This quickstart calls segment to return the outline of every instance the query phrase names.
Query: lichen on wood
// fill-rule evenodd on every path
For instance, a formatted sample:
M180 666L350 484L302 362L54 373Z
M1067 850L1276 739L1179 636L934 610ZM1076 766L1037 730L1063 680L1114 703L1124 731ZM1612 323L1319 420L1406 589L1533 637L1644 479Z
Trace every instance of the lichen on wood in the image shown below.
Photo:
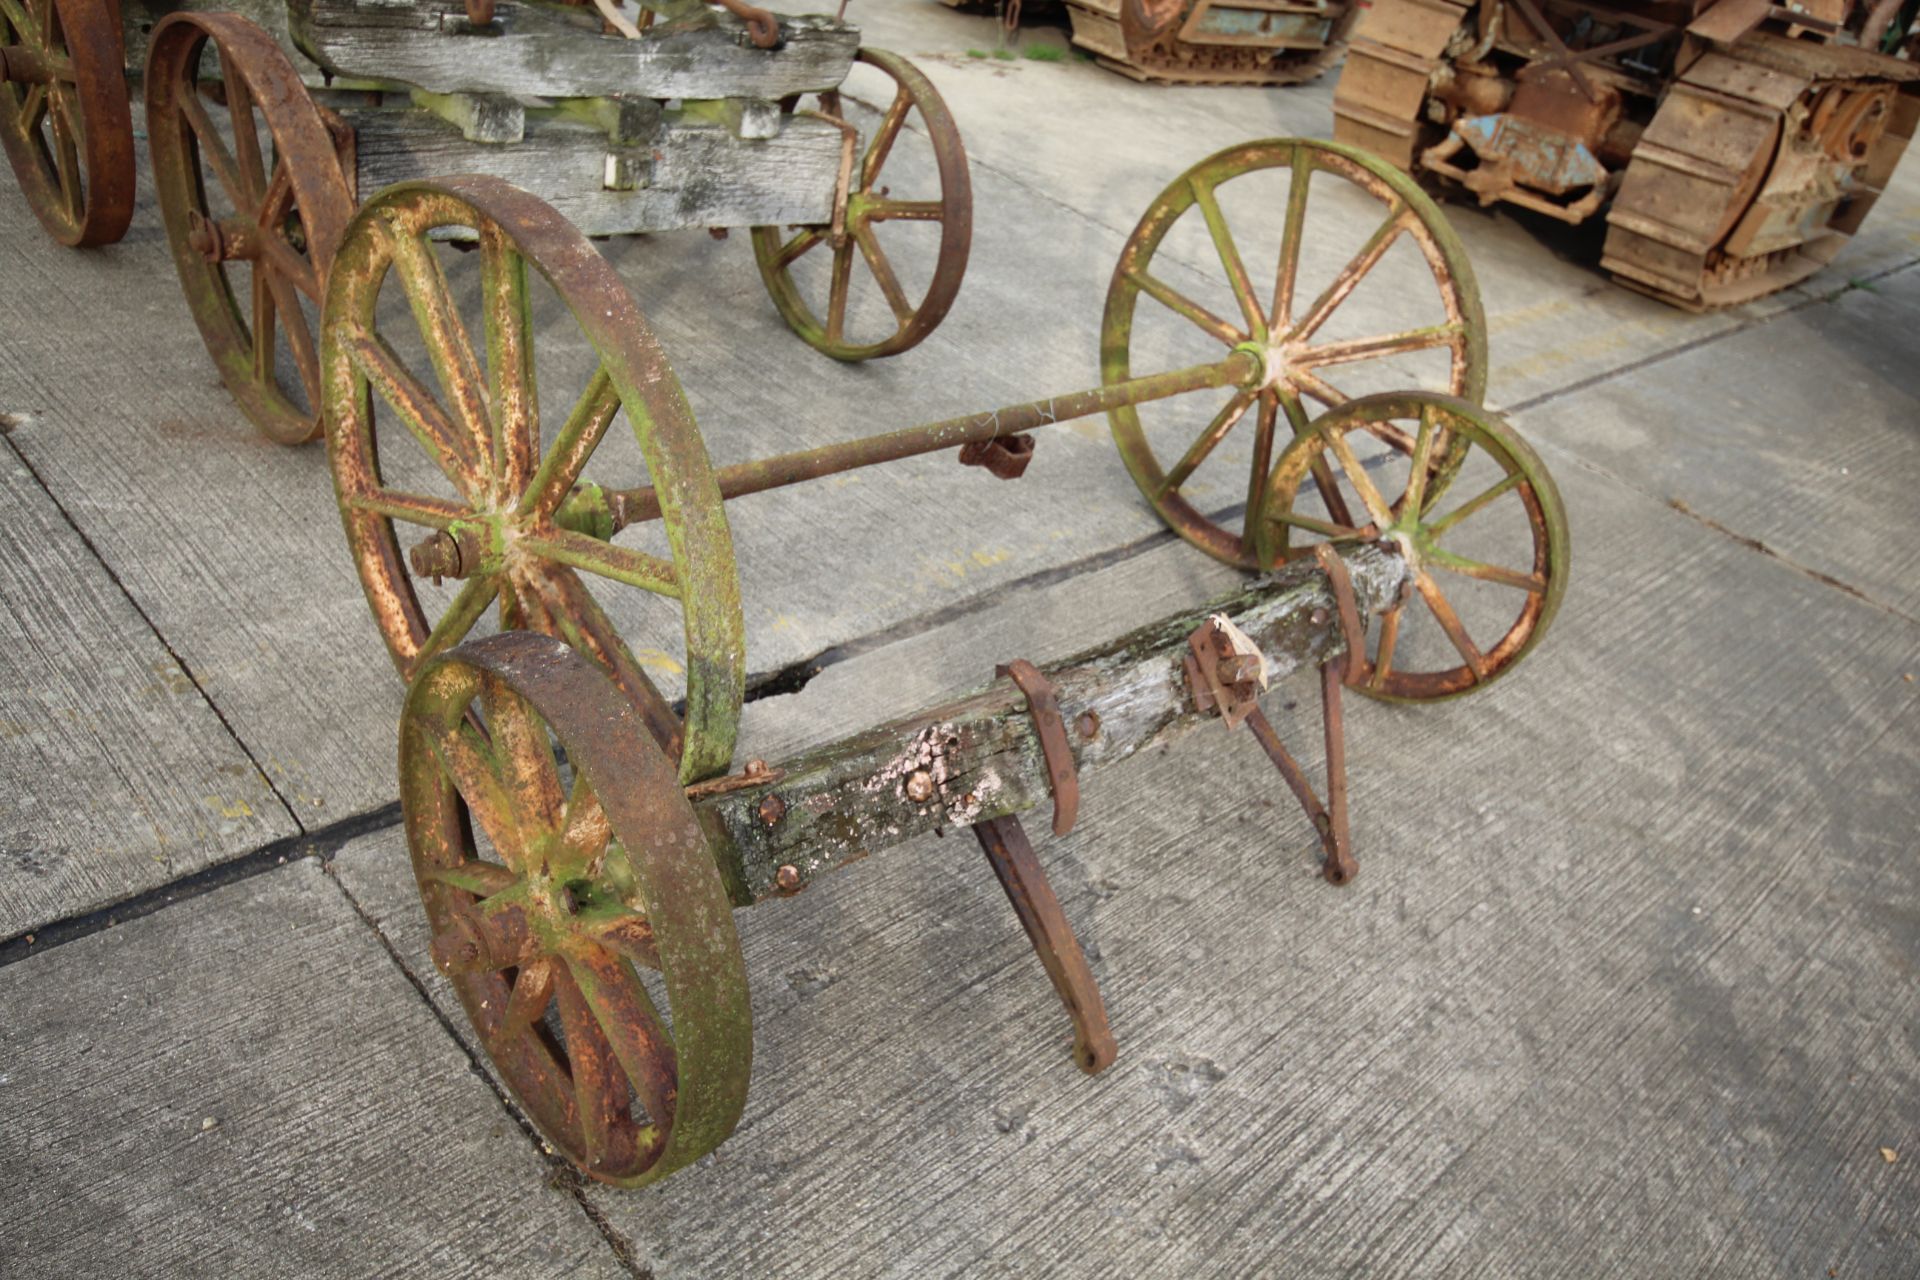
M694 803L736 902L743 905L803 885L816 875L912 837L1051 804L1041 747L1023 696L1010 680L1001 679L977 692L806 753L778 767L770 781L697 798ZM1312 564L1296 564L1251 581L1233 594L1155 623L1047 668L1081 775L1114 763L1203 720L1194 710L1181 673L1189 635L1209 614L1222 613L1259 645L1276 680L1345 652L1334 600L1323 574ZM1396 599L1405 571L1401 557L1379 547L1363 547L1345 559L1362 614L1378 612ZM784 887L777 880L782 866L795 868Z

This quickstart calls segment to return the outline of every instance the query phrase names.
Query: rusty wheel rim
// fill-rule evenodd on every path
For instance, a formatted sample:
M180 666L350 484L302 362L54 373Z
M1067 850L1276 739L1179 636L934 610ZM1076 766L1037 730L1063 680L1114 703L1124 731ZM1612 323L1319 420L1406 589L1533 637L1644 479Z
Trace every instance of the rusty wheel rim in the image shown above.
M0 137L23 193L46 232L63 246L84 247L115 242L124 235L132 215L135 183L132 128L124 71L122 38L115 8L101 0L0 0Z
M189 308L228 391L257 428L275 442L297 446L320 434L318 352L305 307L321 302L328 265L353 206L332 135L286 57L261 28L235 15L178 13L161 22L154 30L146 76L149 147L160 209ZM217 47L221 79L202 86L201 57L210 41ZM283 338L294 368L283 370L277 350ZM216 119L214 97L224 98L226 127Z
M462 640L498 601L502 627L529 627L557 637L600 662L636 707L689 783L725 771L730 764L745 683L744 625L732 545L720 495L689 406L661 348L621 280L579 232L543 202L497 179L476 176L390 186L367 204L350 225L333 265L322 323L324 402L329 458L348 541L377 623L404 678ZM660 501L668 557L615 545L602 491L581 475L621 410L625 409ZM686 690L684 717L663 697L595 597L587 582L631 587L672 602L681 612ZM543 447L533 318L535 281L543 281L571 313L598 364ZM481 346L477 351L431 242L442 235L477 242ZM387 280L407 300L412 332L382 331L378 303ZM435 619L423 605L417 578L454 578L460 589ZM386 481L411 460L441 492L420 492ZM396 346L425 348L417 373ZM377 437L375 409L396 427Z
M1177 179L1151 204L1123 249L1109 289L1102 329L1102 376L1108 385L1133 377L1134 323L1141 300L1190 322L1228 349L1250 346L1267 354L1269 370L1260 385L1235 393L1179 457L1162 461L1150 443L1137 405L1110 411L1110 427L1130 473L1156 512L1180 536L1220 560L1246 568L1259 567L1256 522L1246 514L1261 510L1274 448L1310 426L1309 402L1332 408L1348 400L1319 370L1443 348L1451 355L1445 386L1430 388L1478 403L1484 393L1487 365L1484 315L1465 247L1432 200L1405 174L1357 148L1315 140L1278 139L1236 145L1200 162ZM1444 322L1372 338L1316 343L1312 339L1402 236L1414 242L1431 273ZM1328 173L1371 197L1386 211L1376 232L1315 299L1296 298L1310 178ZM1223 185L1248 173L1287 168L1291 179L1272 289L1253 282L1216 194ZM1202 219L1217 258L1206 270L1222 272L1241 314L1224 319L1154 274L1149 267L1167 235L1189 210ZM1181 490L1227 435L1249 420L1255 433L1244 507L1216 518L1196 506ZM1457 451L1443 447L1435 457L1428 501L1444 492ZM1410 449L1411 439L1394 435L1395 447Z
M400 730L400 779L410 856L433 936L432 958L452 984L501 1076L549 1142L596 1180L634 1187L660 1178L713 1149L732 1131L744 1105L751 1065L751 1015L745 970L727 892L675 772L635 709L597 666L548 636L511 632L468 643L427 665L410 691ZM672 1019L664 1018L636 968L658 972Z
M834 359L851 362L899 354L922 342L943 320L960 290L970 249L972 198L965 150L950 112L931 82L904 57L880 50L861 48L856 59L881 71L895 83L895 93L879 125L855 161L844 216L845 233L836 239L832 225L795 228L755 227L752 236L756 261L777 310L801 339ZM880 228L894 220L938 221L942 233L934 270L923 297L916 303L908 296L882 243ZM940 185L938 200L891 199L882 178L900 132L914 115L933 149ZM869 342L848 335L845 325L857 267L867 284L877 289L893 315L894 332ZM833 263L822 319L793 273L796 262L823 245L831 252ZM819 111L826 116L842 118L839 91L819 95Z
M1283 451L1267 486L1258 542L1263 563L1275 564L1328 542L1339 548L1370 541L1394 547L1408 561L1410 588L1383 616L1370 641L1362 691L1387 700L1424 701L1467 693L1503 676L1540 642L1564 595L1569 562L1568 530L1561 499L1543 461L1500 416L1458 398L1406 392L1355 399L1319 418ZM1388 498L1352 444L1390 423L1412 436L1405 486L1397 498ZM1453 599L1457 584L1470 580L1491 585L1493 605L1484 616L1502 620L1496 642L1482 648ZM1448 443L1455 449L1461 500L1429 500L1420 477L1433 475L1426 461ZM1504 518L1499 561L1470 557L1455 550L1462 530ZM1453 665L1430 660L1415 667L1404 660L1415 625L1437 628L1430 656L1443 636ZM1491 465L1469 473L1475 454ZM1317 477L1331 474L1334 484L1323 488Z

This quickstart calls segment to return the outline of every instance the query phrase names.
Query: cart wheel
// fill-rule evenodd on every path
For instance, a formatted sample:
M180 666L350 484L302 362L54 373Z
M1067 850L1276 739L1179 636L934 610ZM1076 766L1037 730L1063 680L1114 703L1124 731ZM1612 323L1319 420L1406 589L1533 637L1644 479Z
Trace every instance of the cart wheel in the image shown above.
M319 435L320 376L312 329L335 246L353 208L333 137L288 60L264 30L238 15L182 12L169 15L153 31L146 72L149 149L160 208L187 302L224 383L247 417L269 438L284 445L303 444ZM220 80L203 78L203 55L209 40L217 47ZM210 107L223 102L227 119L219 122ZM291 356L292 370L281 367L282 352ZM244 265L244 277L228 274Z
M135 185L134 151L121 31L116 7L104 0L0 0L0 136L23 193L47 233L64 246L81 247L112 243L123 237L132 216Z
M1560 496L1542 460L1499 415L1457 398L1416 393L1390 393L1351 401L1317 419L1285 448L1266 487L1258 542L1263 564L1312 553L1315 543L1379 542L1395 549L1408 560L1412 586L1380 620L1361 690L1387 700L1422 701L1457 695L1481 687L1507 672L1539 642L1564 594L1569 562L1568 530ZM1462 501L1429 500L1422 478L1445 440L1457 450L1453 492L1473 495ZM1409 455L1383 451L1364 461L1353 445L1375 442L1388 425L1413 440ZM1336 476L1323 497L1302 498L1308 476ZM1472 637L1498 636L1485 648Z
M1259 388L1236 388L1208 421L1183 416L1200 397L1111 410L1110 425L1128 469L1155 510L1180 536L1226 563L1257 568L1256 533L1244 513L1259 510L1281 415L1294 436L1309 428L1306 400L1337 407L1364 384L1423 385L1478 403L1486 380L1485 321L1465 249L1434 203L1406 175L1355 148L1320 141L1281 139L1248 143L1219 152L1185 172L1152 203L1123 249L1109 289L1102 331L1102 375L1108 385L1135 376L1136 348L1154 346L1143 367L1169 367L1250 343L1267 349L1268 373ZM1242 420L1254 422L1246 479L1217 489L1193 475ZM1264 212L1276 223L1258 239L1231 231L1222 196L1250 226ZM1429 500L1440 496L1457 451L1447 446L1434 452ZM1320 261L1343 264L1309 294L1305 277ZM1388 442L1403 453L1413 442L1387 430ZM1308 227L1309 190L1321 215ZM1275 247L1264 260L1248 256L1268 244ZM1150 313L1154 328L1144 344L1142 330ZM1403 240L1413 248L1389 258ZM1163 363L1160 346L1178 353ZM1253 282L1271 278L1271 292ZM1385 259L1392 272L1375 273Z
M629 1187L659 1179L713 1149L731 1133L745 1103L751 1064L751 1014L744 963L723 881L674 770L632 707L599 668L553 638L513 631L468 643L425 666L409 693L401 725L400 779L410 855L433 935L432 958L450 980L498 1071L547 1139L592 1178ZM660 973L671 1018L670 1026L636 972L636 964Z
M468 176L389 186L352 219L332 268L322 323L321 356L328 449L346 534L377 622L403 677L461 641L499 599L502 629L523 626L557 636L603 663L690 782L727 770L744 695L744 629L733 550L719 491L690 409L660 346L618 276L578 231L545 203L495 178ZM602 494L581 475L623 408L639 442L630 466L645 468L663 511L655 554L610 542L614 527ZM626 644L584 579L626 585L678 605L685 661L655 651L652 665L686 680L684 724ZM546 324L545 397L536 397L535 313L558 316L564 306L578 326ZM481 343L477 351L455 298L476 294ZM478 252L444 264L436 242L449 238L478 242ZM546 433L544 455L539 398L566 408ZM457 591L422 590L425 579L454 579ZM407 305L380 308L387 281Z
M970 249L972 202L966 155L954 120L932 83L906 59L888 52L862 47L856 58L885 74L896 85L891 101L870 141L854 163L838 234L832 224L799 228L755 227L752 236L756 260L776 308L802 340L833 358L849 362L899 354L917 345L942 322L960 289ZM882 227L901 222L936 222L941 225L937 257L921 300L916 304L898 274L895 260L882 246ZM909 117L919 117L912 129L930 141L937 172L938 198L899 199L881 176ZM854 337L849 312L856 258L890 312L893 331L886 333L879 320L866 336ZM795 267L813 248L829 246L831 263L812 292L826 294L826 321L822 324L795 275ZM836 90L819 94L817 113L843 122L842 95Z

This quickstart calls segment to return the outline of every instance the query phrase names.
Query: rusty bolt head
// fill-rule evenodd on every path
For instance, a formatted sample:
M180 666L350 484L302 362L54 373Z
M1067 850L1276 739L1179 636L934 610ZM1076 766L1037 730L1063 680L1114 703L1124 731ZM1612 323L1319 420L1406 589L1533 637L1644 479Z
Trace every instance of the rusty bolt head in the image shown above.
M434 936L430 945L430 953L437 967L449 974L474 970L479 965L483 954L482 940L471 921L462 916L454 916L447 930Z
M224 258L223 236L218 225L197 212L192 212L190 216L188 241L191 248L209 262L218 263Z
M1327 621L1329 616L1327 610L1323 608L1316 608L1310 616L1311 622L1316 625L1322 625Z
M1089 710L1082 713L1077 722L1077 729L1082 740L1091 740L1098 736L1101 725L1101 718L1096 711Z
M747 761L744 768L744 776L748 778L764 778L770 772L765 760L755 758Z
M761 801L757 811L760 818L768 826L777 825L785 816L787 809L785 801L777 794L769 794Z
M798 868L790 864L784 864L777 869L775 880L776 885L781 892L790 894L798 891L803 886Z
M907 780L905 787L908 797L916 803L924 803L932 797L934 789L933 780L926 770L916 770Z
M462 557L458 541L446 531L437 531L409 549L409 559L416 576L437 579L445 577L462 577Z

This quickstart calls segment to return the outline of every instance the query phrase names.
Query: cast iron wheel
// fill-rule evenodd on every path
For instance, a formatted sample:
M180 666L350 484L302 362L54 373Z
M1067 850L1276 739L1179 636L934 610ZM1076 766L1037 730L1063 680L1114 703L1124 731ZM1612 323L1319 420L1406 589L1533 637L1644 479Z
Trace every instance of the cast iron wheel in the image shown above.
M498 1071L549 1142L591 1177L627 1187L655 1181L712 1150L732 1131L744 1106L751 1066L751 1015L745 969L725 887L674 769L631 704L598 667L550 636L511 632L468 643L426 665L410 691L401 725L400 778L410 856L433 936L432 959L451 982ZM672 1021L662 1016L635 966L659 972Z
M394 185L375 196L352 220L333 265L322 320L321 358L329 458L349 543L377 623L402 676L411 679L427 660L459 643L498 599L502 629L526 627L554 635L599 661L636 706L688 783L725 771L730 763L745 684L744 627L732 543L718 488L689 406L661 348L621 280L586 239L548 205L496 178L469 176ZM667 556L615 544L604 493L581 475L623 408L633 428L663 519ZM582 578L622 584L677 603L686 661L660 657L686 676L684 720L660 693ZM535 305L557 299L579 326L553 346L590 351L598 362L543 445L535 375ZM445 237L477 242L478 306L483 343L477 352L434 244ZM419 579L446 577L461 584L435 621L422 601ZM383 283L392 279L407 311L379 306ZM398 428L376 437L375 405ZM413 526L417 541L403 553L398 526ZM415 369L400 352L425 349Z
M856 59L880 70L896 84L893 97L872 137L854 162L846 199L834 224L799 228L790 238L777 226L754 227L752 238L756 261L777 310L801 339L834 359L851 362L899 354L922 342L943 321L961 286L970 249L972 202L966 155L953 117L929 80L904 57L880 50L861 48ZM936 264L923 296L916 304L908 294L881 242L880 228L893 221L937 221L942 227ZM940 188L938 199L899 199L879 181L902 129L913 114L934 152ZM857 337L846 332L856 256L887 305L895 327L890 333ZM823 322L794 275L794 263L823 243L831 249L832 261ZM839 90L819 94L817 114L845 123Z
M23 194L47 233L63 246L82 247L111 243L123 237L132 216L135 186L133 139L118 10L109 0L0 0L0 136Z
M1392 393L1353 400L1317 419L1285 448L1266 487L1258 544L1262 563L1277 564L1328 542L1339 548L1372 541L1395 548L1408 562L1412 589L1383 615L1366 662L1362 691L1387 700L1422 701L1457 695L1482 687L1507 672L1537 645L1560 605L1569 566L1568 529L1560 497L1543 461L1499 415L1458 398L1415 393ZM1412 438L1403 489L1392 502L1349 443L1391 424ZM1459 490L1473 495L1457 503L1429 499L1430 460L1445 440L1460 454L1453 467ZM1302 502L1305 479L1335 473L1332 490ZM1457 607L1452 593L1478 583L1474 617ZM1471 637L1476 624L1485 636L1489 622L1499 638L1484 648ZM1420 618L1438 629L1425 644L1411 631Z
M321 431L318 357L305 305L319 307L330 262L354 204L338 156L336 139L285 55L262 28L237 15L179 12L166 17L154 30L146 70L149 146L158 201L187 302L226 388L256 427L275 442L294 446L314 439ZM221 79L202 78L203 53L210 41L217 49ZM283 337L295 367L290 373L279 368L279 342ZM224 126L209 108L225 102ZM232 274L243 264L248 277L237 285Z
M1442 391L1477 403L1484 393L1487 360L1484 316L1466 250L1434 203L1405 174L1355 148L1314 140L1276 139L1234 146L1202 161L1179 177L1151 204L1122 251L1108 294L1102 330L1102 377L1107 385L1133 378L1136 309L1142 296L1196 327L1229 351L1248 342L1267 348L1268 370L1259 387L1239 389L1178 456L1164 462L1150 442L1137 405L1111 410L1110 425L1128 470L1157 513L1178 535L1226 563L1259 568L1254 523L1243 514L1260 510L1280 417L1294 436L1308 429L1307 398L1333 408L1349 398L1323 375L1326 369L1444 348L1451 356ZM1429 273L1442 322L1398 331L1316 343L1317 336L1402 235L1415 243ZM1380 206L1377 228L1318 295L1304 304L1295 297L1311 177L1326 173ZM1249 174L1284 168L1290 175L1272 293L1257 291L1217 196L1222 187ZM1236 425L1251 414L1256 426L1244 508L1231 517L1201 511L1181 489ZM1220 297L1231 295L1238 313L1226 319L1170 284L1172 269L1152 270L1157 250L1182 217L1196 208L1218 261L1179 266L1223 275ZM1438 472L1429 497L1443 490L1455 450L1442 447L1431 463ZM1387 424L1376 424L1387 445L1405 454L1413 441Z

